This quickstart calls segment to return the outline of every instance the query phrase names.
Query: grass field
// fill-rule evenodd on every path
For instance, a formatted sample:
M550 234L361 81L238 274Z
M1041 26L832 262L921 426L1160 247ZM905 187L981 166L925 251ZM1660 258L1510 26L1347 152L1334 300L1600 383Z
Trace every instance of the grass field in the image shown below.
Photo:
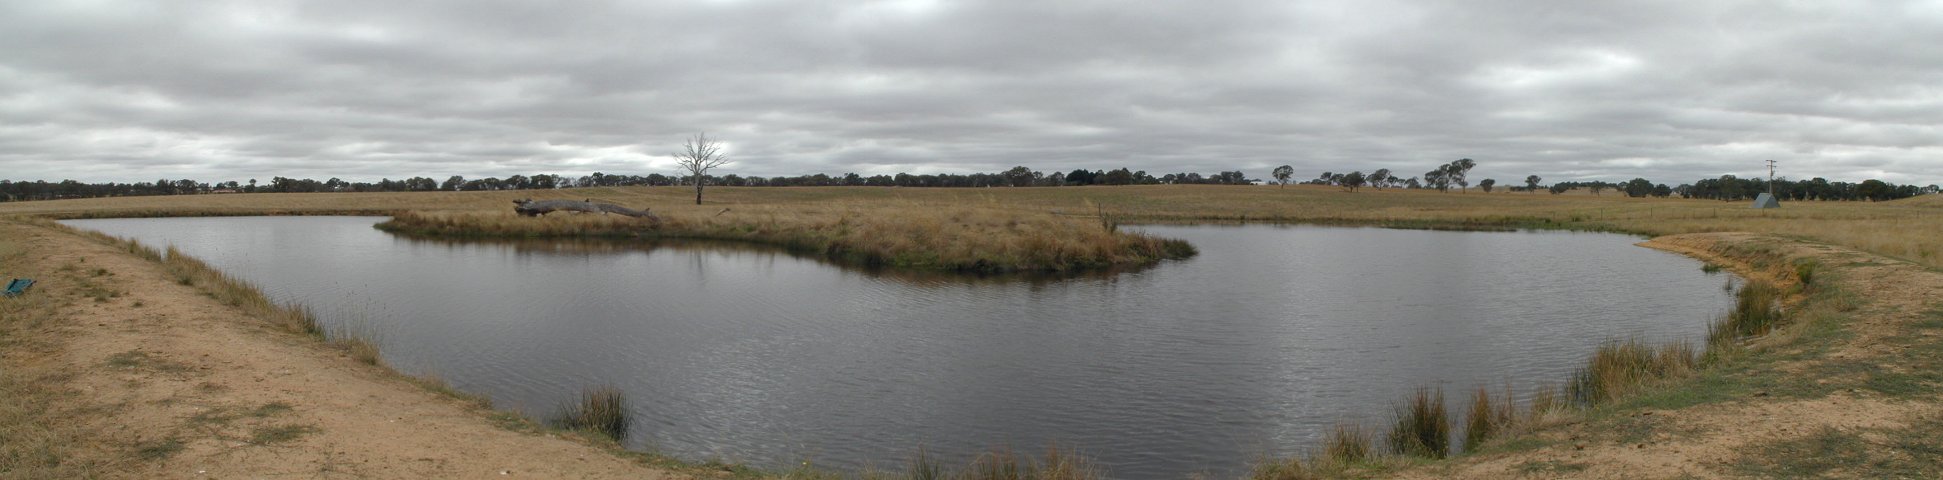
M710 189L704 205L693 205L691 191L670 187L629 187L534 191L469 192L247 194L110 198L0 204L0 214L48 215L62 218L287 214L397 214L411 220L401 230L464 236L658 236L724 239L766 243L858 262L927 269L986 271L1034 270L1053 271L1147 264L1184 255L1156 241L1116 230L1117 223L1262 222L1472 229L1543 228L1614 231L1651 235L1731 231L1769 233L1848 247L1943 268L1943 197L1927 196L1892 202L1791 202L1776 210L1752 210L1744 202L1626 197L1614 194L1441 193L1423 190L1343 191L1332 186L1157 186L1024 188L747 187ZM597 200L653 210L667 220L659 231L620 217L602 216L533 219L514 216L510 200L529 197Z

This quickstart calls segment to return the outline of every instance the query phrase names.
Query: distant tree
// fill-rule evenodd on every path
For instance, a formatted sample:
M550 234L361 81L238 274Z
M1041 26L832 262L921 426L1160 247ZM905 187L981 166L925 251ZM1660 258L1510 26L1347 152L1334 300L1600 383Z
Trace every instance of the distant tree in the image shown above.
M1094 174L1084 169L1077 169L1065 175L1065 183L1075 185L1088 185L1094 183Z
M1364 185L1367 180L1366 176L1359 171L1355 171L1348 174L1344 174L1337 180L1337 184L1346 190L1353 192Z
M440 185L439 189L450 191L458 191L465 181L462 176L455 175L448 178L444 183Z
M1493 189L1496 182L1495 179L1491 179L1487 178L1479 182L1479 186L1487 193L1491 193Z
M1666 198L1673 194L1673 190L1668 186L1664 184L1658 184L1653 187L1652 195L1661 198Z
M721 153L720 142L707 138L704 132L685 141L683 150L674 153L678 168L692 176L696 194L695 204L701 205L705 176L709 170L729 163L728 157Z
M1553 184L1549 189L1549 192L1555 195L1563 193L1572 189L1573 188L1569 182L1561 182Z
M1623 190L1627 196L1635 198L1643 198L1652 194L1654 190L1654 184L1651 182L1642 178L1636 178L1623 184Z
M1526 185L1529 192L1534 193L1536 192L1542 179L1536 175L1529 175L1525 180Z
M1446 193L1452 181L1452 164L1444 164L1431 171L1427 172L1423 175L1424 183L1427 188L1433 188Z
M1404 183L1406 189L1419 189L1423 188L1422 185L1417 177L1412 177L1407 179Z
M1031 185L1035 177L1035 172L1024 166L1016 166L1011 169L1006 171L1001 174L1006 180L1009 185L1016 187L1023 187ZM846 185L848 182L846 178Z
M1590 192L1595 195L1599 195L1601 191L1607 187L1607 183L1596 181L1592 182L1589 182L1588 185Z
M1288 165L1283 165L1272 170L1272 175L1278 182L1281 186L1285 188L1294 172L1292 166Z
M1872 201L1881 201L1894 198L1894 189L1888 183L1875 179L1870 179L1859 183L1856 187L1856 194L1860 197Z
M1463 158L1451 163L1447 174L1450 181L1459 185L1462 193L1466 193L1468 185L1467 176L1468 172L1473 169L1476 165L1475 161L1467 158Z
M1379 190L1389 185L1394 180L1389 169L1379 169L1366 176L1367 183L1372 187Z
M1115 170L1107 171L1102 175L1099 183L1110 185L1128 185L1132 183L1133 178L1133 174L1127 167Z

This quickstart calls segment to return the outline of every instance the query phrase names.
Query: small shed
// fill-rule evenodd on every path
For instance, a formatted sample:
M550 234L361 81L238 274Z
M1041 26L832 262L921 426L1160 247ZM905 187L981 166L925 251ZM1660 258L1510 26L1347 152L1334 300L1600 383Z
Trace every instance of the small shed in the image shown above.
M1764 209L1779 208L1778 200L1771 194L1764 192L1759 194L1752 204L1751 208L1758 209Z

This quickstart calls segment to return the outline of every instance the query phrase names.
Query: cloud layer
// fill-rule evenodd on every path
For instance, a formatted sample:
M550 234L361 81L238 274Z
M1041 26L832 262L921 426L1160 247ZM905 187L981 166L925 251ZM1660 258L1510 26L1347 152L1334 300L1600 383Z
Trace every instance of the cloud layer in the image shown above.
M6 2L0 5L0 178L135 181L183 177L209 181L283 176L361 180L415 176L673 172L668 153L698 130L726 140L735 163L720 172L747 175L996 171L1020 164L1045 171L1129 167L1157 174L1241 169L1255 176L1289 163L1304 177L1331 170L1390 168L1410 175L1462 156L1479 160L1472 177L1625 180L1636 176L1675 184L1706 176L1765 174L1761 160L1776 159L1789 177L1943 184L1943 6L1943 2L1781 2L1747 1L1579 2L1511 0L1477 2L1281 1L1122 2L1009 0L545 2L477 1Z

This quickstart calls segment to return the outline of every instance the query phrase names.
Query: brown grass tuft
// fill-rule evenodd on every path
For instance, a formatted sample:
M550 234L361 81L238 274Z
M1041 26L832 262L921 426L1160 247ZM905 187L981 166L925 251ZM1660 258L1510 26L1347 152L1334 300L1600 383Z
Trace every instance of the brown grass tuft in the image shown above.
M1388 436L1388 443L1392 452L1401 455L1431 458L1444 458L1449 454L1450 423L1444 400L1442 388L1420 387L1405 403L1396 407L1394 425Z
M584 389L578 400L565 406L555 415L553 423L557 426L564 429L596 433L617 441L625 438L629 428L630 420L624 393L614 386L601 386Z

